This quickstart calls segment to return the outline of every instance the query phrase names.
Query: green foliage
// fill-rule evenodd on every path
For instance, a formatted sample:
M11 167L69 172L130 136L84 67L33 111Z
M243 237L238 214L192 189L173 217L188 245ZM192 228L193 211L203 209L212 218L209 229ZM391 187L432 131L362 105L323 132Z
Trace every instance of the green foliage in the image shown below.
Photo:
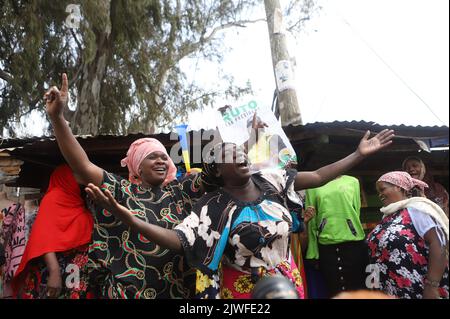
M207 92L193 83L188 83L186 76L180 69L179 62L188 57L197 56L217 61L221 61L223 49L219 30L241 23L247 10L258 4L263 5L261 0L138 0L60 0L56 1L38 0L0 0L0 129L14 134L18 123L28 114L34 110L44 114L42 95L50 85L60 85L61 72L68 72L71 94L76 106L85 83L90 77L84 73L97 69L85 67L95 65L99 53L106 53L107 59L106 68L99 70L102 74L99 104L88 104L99 111L98 133L121 134L148 130L149 124L161 127L171 122L175 117L183 118L191 111L209 105L220 92ZM69 14L66 10L67 4L80 4L81 20L78 29L69 29L65 22ZM235 97L250 91L252 87L236 88L230 78L223 80L230 84L225 94ZM91 133L81 129L80 133Z

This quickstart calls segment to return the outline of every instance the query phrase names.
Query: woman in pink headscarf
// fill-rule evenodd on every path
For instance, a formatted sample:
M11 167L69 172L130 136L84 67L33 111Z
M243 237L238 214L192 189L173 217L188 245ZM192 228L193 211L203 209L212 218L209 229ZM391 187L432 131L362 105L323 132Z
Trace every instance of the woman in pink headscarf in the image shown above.
M193 202L202 195L200 175L191 175L180 181L176 181L176 169L165 148L158 140L150 138L139 139L132 144L120 165L128 167L129 180L105 171L91 162L83 149L73 135L63 116L63 111L68 99L68 84L67 77L64 73L61 91L53 86L45 95L47 112L54 128L54 132L62 154L73 171L78 183L84 185L92 184L109 190L118 202L129 209L135 217L148 223L171 229L177 225L190 213ZM186 298L190 297L191 273L184 268L184 262L181 255L147 240L138 231L133 231L107 211L99 207L95 207L93 239L89 254L91 270L91 286L97 287L98 297L109 298ZM195 282L195 271L191 281Z
M396 171L385 174L378 179L376 186L380 198L383 204L381 211L384 215L382 220L367 237L369 252L370 264L372 264L373 277L372 288L377 288L392 296L411 299L422 298L432 299L443 298L449 298L448 261L449 222L448 218L439 206L426 198L418 196L429 186L420 180L412 178L407 172Z

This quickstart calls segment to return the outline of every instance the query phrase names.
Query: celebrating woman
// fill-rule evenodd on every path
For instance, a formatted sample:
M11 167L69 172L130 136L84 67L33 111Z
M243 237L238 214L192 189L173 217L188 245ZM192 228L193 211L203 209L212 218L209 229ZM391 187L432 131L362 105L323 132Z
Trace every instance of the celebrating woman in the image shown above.
M191 175L179 182L175 179L176 169L165 148L158 140L150 138L139 139L132 144L121 164L129 169L129 180L105 171L92 163L72 133L62 113L68 102L68 82L66 74L63 74L61 90L53 86L45 95L47 112L51 121L58 144L65 159L72 169L78 183L84 185L91 183L108 189L117 202L127 207L132 215L144 223L153 224L163 228L171 229L182 221L191 211L193 201L202 195L200 175ZM186 298L190 295L188 279L182 256L174 251L168 250L153 242L149 242L140 232L131 230L107 211L99 207L95 207L93 240L89 255L89 269L93 270L90 275L92 279L91 283L96 289L97 297L106 298Z
M94 184L89 184L86 190L95 201L117 216L122 221L151 241L184 255L191 266L201 271L197 277L196 296L203 298L250 298L254 283L262 276L282 275L290 280L295 286L300 297L304 295L303 286L297 268L290 255L289 239L297 216L291 214L290 208L301 203L295 191L302 189L320 186L351 168L365 157L390 144L393 136L393 131L385 130L368 140L369 132L363 137L357 150L346 158L312 172L298 172L294 170L270 170L251 174L247 156L241 147L228 143L218 144L210 152L203 169L206 177L202 182L209 192L196 203L191 214L172 231L134 218L131 210L116 201L112 193L104 187L104 192Z

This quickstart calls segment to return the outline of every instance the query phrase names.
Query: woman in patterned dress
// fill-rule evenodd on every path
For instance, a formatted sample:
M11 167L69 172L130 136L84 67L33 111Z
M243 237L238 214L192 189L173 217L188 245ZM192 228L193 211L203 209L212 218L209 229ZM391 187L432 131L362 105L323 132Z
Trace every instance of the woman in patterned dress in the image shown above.
M247 156L242 148L230 143L217 144L212 150L203 167L205 175L203 183L208 193L197 202L191 214L172 231L135 219L129 209L119 204L107 189L104 193L93 184L88 185L87 192L94 200L114 214L125 223L148 239L170 249L184 254L192 267L198 270L197 275L196 298L250 298L254 283L263 276L281 275L287 278L295 285L300 298L304 297L303 285L297 268L291 257L289 243L290 233L295 230L296 216L291 214L293 206L301 204L295 190L322 185L353 166L366 156L388 145L393 136L393 131L384 130L368 141L368 133L364 136L356 152L341 160L313 172L298 172L294 170L267 170L254 174L250 172Z
M70 169L67 165L60 165L52 172L48 188L42 200L19 266L14 275L13 284L15 297L27 299L48 298L81 299L87 297L87 277L86 266L88 258L88 248L91 238L93 223L92 214L86 207L83 194ZM66 282L72 282L70 278L77 276L77 282L66 286ZM72 270L77 272L72 274Z
M127 157L121 161L122 166L127 166L129 171L129 180L105 171L91 162L71 131L62 114L68 100L68 82L66 74L63 74L61 90L53 86L45 95L47 112L51 121L58 144L65 159L73 171L78 183L84 185L90 183L109 190L117 201L128 208L136 219L165 228L171 229L181 222L191 210L193 201L202 195L200 178L199 174L189 176L179 182L175 179L176 168L163 145L157 140L148 138L140 139L132 143L127 153ZM184 266L183 258L180 254L166 249L148 240L138 231L133 231L107 211L99 207L94 207L94 228L89 255L90 282L92 290L96 297L105 298L188 298L190 294L189 285L189 273Z
M77 183L70 168L66 165L60 165L52 173L47 191L42 199L29 239L17 270L14 275L13 284L15 297L23 299L52 298L78 299L87 297L87 288L86 281L87 275L85 267L88 259L87 255L92 232L93 221L91 212L87 209L80 187ZM69 287L65 283L71 281L71 268L75 271L78 281Z
M400 298L414 299L419 298L449 298L448 259L449 222L448 218L439 206L426 198L418 196L428 184L413 178L407 172L390 172L380 177L376 184L377 190L383 205L381 212L385 213L382 220L367 237L369 252L370 263L374 265L373 269L376 281L373 285L388 294Z

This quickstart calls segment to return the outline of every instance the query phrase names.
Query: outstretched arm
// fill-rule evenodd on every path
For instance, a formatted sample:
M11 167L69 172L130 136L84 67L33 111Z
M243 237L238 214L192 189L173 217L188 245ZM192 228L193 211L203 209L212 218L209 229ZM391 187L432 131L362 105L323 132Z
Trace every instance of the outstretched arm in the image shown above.
M89 196L99 205L113 214L124 223L129 226L132 230L141 234L150 241L151 241L165 248L178 252L182 252L182 245L175 231L145 222L142 220L133 216L130 210L119 204L108 190L101 192L100 188L90 183L85 189Z
M343 159L312 172L299 172L296 177L294 186L295 190L314 188L321 186L332 180L338 176L343 174L363 160L366 157L386 147L392 143L392 139L394 136L394 131L385 129L370 139L369 140L370 132L368 130L361 140L357 150Z
M46 104L46 109L53 127L56 139L62 154L73 171L78 183L84 185L91 183L96 185L100 185L103 179L103 170L97 166L91 163L86 153L74 136L63 115L64 108L68 102L68 82L67 75L63 72L61 90L54 86L48 90L44 97Z

